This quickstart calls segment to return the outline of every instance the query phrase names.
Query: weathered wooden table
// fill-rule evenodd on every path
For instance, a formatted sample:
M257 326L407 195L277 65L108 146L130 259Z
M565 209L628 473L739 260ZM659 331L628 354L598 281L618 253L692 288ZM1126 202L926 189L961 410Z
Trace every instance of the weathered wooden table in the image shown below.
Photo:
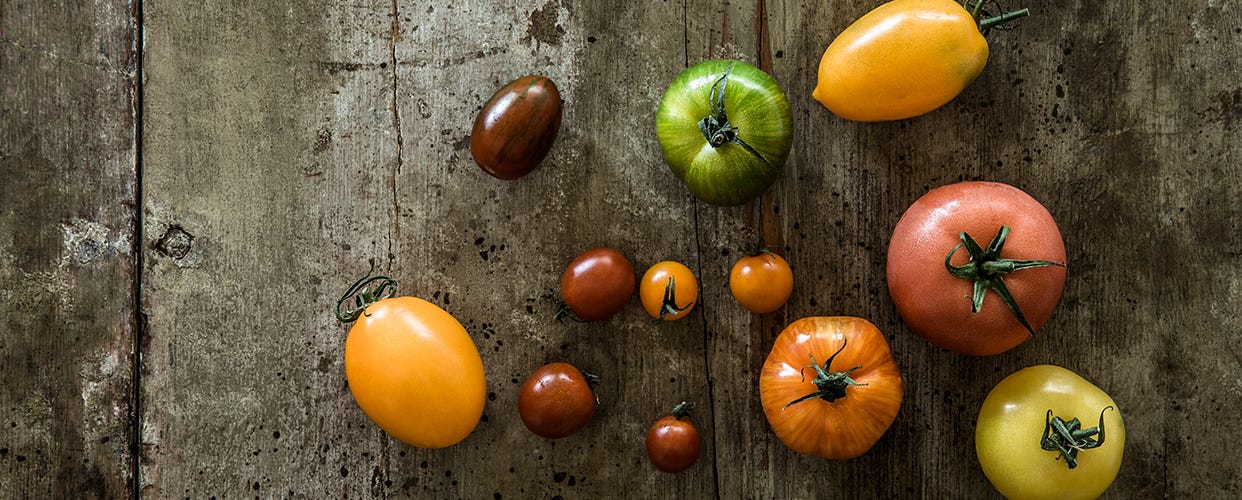
M0 1L0 497L419 496L434 497L974 497L995 495L973 456L973 419L990 386L1019 368L1042 362L1068 366L1109 391L1123 409L1129 438L1123 469L1109 497L1236 497L1242 493L1242 468L1235 445L1242 437L1242 320L1242 186L1242 12L1230 1L1038 3L1017 31L993 34L990 66L956 101L929 115L897 123L861 124L837 119L809 98L820 54L833 36L877 2L306 1ZM930 188L964 179L990 179L1020 186L1049 207L1065 235L1070 263L1066 294L1052 320L1036 339L995 358L970 358L935 349L907 330L889 299L883 272L888 238L902 210ZM440 451L417 450L385 436L359 412L344 383L342 352L346 330L329 313L340 292L367 269L370 260L400 280L402 291L436 301L467 325L483 355L490 393L483 421L468 441ZM776 333L793 318L827 314L866 316L885 331L907 380L906 403L886 436L862 458L836 462L796 455L772 435L759 407L756 374ZM750 60L773 74L791 96L796 130L794 149L782 177L763 200L733 209L698 203L664 166L653 132L655 106L667 83L686 66L715 55ZM580 250L601 245L617 247L641 270L663 258L688 261L702 279L702 301L689 321L654 323L634 304L609 322L582 324L552 322L560 271ZM567 102L561 136L544 166L515 183L483 175L470 159L467 139L475 112L499 85L529 72L551 76ZM526 432L515 413L518 382L536 366L563 359L601 375L599 414L583 433L553 443ZM754 317L735 305L726 287L729 267L757 234L786 256L796 270L796 292L783 312ZM683 398L695 400L706 441L703 460L680 476L655 473L643 453L644 428Z

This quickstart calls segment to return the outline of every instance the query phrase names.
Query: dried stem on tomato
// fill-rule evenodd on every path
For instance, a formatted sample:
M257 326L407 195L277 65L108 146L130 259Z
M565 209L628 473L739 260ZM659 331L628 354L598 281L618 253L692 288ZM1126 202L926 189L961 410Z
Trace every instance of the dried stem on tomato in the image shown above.
M373 263L367 275L355 282L336 303L335 315L339 322L346 323L354 321L361 315L365 314L366 308L376 302L390 297L395 293L396 281L388 276L382 275L370 276L374 269ZM342 314L341 307L351 296L354 297L356 307ZM370 285L378 281L379 285L371 290Z
M722 76L713 84L709 96L709 101L711 108L711 114L699 121L699 127L705 138L715 149L727 143L736 144L765 164L770 165L769 161L760 153L744 141L738 135L739 129L728 121L725 103L725 94L728 78L733 66L731 61Z
M658 319L664 319L667 315L671 314L675 316L693 306L694 301L689 302L684 306L679 306L676 304L675 281L675 276L670 276L667 282Z

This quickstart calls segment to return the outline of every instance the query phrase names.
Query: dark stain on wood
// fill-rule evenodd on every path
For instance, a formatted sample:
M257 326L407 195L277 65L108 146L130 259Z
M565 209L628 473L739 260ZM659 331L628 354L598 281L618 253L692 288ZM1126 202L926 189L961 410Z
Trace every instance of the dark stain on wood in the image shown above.
M532 39L542 44L553 46L560 46L563 38L566 33L565 29L559 24L558 19L561 8L559 0L550 0L529 14L529 24L527 30L527 40Z

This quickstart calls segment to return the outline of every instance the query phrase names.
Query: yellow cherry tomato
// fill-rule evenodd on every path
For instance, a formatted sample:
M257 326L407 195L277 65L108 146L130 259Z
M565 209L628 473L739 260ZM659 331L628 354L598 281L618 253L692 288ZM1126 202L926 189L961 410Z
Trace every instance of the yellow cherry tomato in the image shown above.
M895 0L880 6L861 17L838 35L823 54L818 71L818 82L812 96L839 117L857 121L883 121L904 119L927 113L949 102L981 73L989 57L988 45L980 30L1027 14L1023 10L980 21L968 9L978 12L974 0L965 7L954 0Z
M787 261L778 255L765 251L755 255L745 256L738 260L732 268L729 283L733 297L744 308L755 313L762 314L775 311L783 306L790 296L793 288L793 273Z
M349 387L357 403L368 417L387 433L404 442L420 448L442 448L460 442L474 430L482 415L486 397L486 385L481 357L469 334L452 315L430 302L417 298L405 296L379 300L367 305L350 330L345 347L345 368Z
M687 316L693 309L698 297L698 282L691 270L681 263L670 261L662 261L648 269L641 280L640 289L640 299L645 310L651 317L666 320L675 320Z
M984 473L1001 494L1012 499L1091 499L1100 496L1113 482L1120 468L1126 436L1121 413L1115 402L1101 389L1069 370L1051 365L1038 365L1021 370L1005 378L993 388L983 403L976 425L976 451Z

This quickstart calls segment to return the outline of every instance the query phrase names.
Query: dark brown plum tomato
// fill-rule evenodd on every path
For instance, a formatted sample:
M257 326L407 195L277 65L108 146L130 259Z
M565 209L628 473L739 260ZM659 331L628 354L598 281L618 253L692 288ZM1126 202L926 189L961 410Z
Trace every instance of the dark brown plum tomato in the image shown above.
M582 253L568 265L561 277L561 292L566 306L576 319L589 322L606 319L617 313L628 304L634 292L636 281L635 271L631 263L619 251L609 248L595 248Z
M558 133L562 117L562 102L559 91L553 81L543 76L534 75L521 77L498 90L484 106L477 116L472 129L470 148L473 159L486 172L499 179L514 180L531 172L547 155Z
M592 420L596 407L596 399L586 377L578 368L566 362L555 362L540 367L526 379L519 394L518 405L519 414L526 427L536 435L550 439L558 439L574 434L586 426Z
M655 467L664 472L671 473L681 472L691 467L700 455L702 443L699 432L687 415L694 404L683 402L675 407L672 414L657 420L649 429L646 436L646 448L649 458Z

